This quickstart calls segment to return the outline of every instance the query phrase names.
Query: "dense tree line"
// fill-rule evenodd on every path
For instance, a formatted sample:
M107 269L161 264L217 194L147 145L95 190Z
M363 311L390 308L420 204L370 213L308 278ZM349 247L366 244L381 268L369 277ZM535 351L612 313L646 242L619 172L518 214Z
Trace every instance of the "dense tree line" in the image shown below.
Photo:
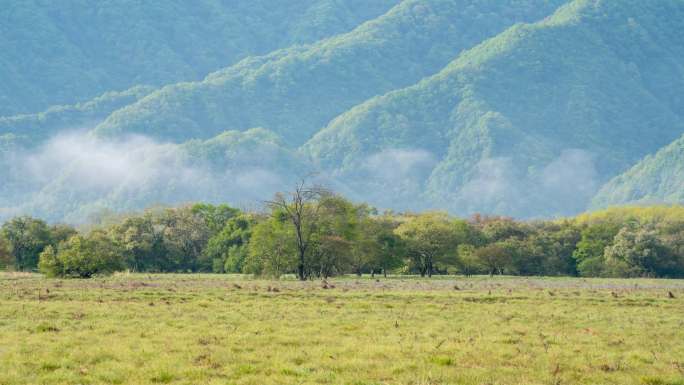
M302 280L346 274L416 274L429 277L435 274L464 274L557 275L597 277L684 277L684 207L619 208L564 219L540 221L517 221L510 218L476 215L466 220L440 212L406 213L379 212L365 204L357 204L322 188L308 186L302 183L293 192L277 194L261 212L246 212L224 205L197 204L175 208L154 208L139 214L123 216L81 231L65 225L49 225L41 220L28 217L17 217L3 224L0 233L0 266L16 270L39 270L50 276L85 277L125 270L144 272L193 272L244 273L274 277L292 273Z

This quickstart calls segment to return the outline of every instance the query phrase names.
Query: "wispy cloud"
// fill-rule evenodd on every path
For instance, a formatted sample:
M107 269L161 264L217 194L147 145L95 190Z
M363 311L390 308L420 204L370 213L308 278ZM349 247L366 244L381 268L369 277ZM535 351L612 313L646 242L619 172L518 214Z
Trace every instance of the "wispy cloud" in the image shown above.
M213 163L210 154L205 157L188 151L183 145L157 142L149 138L136 136L119 139L104 140L79 132L72 132L56 136L38 148L30 150L18 150L10 154L5 154L7 164L11 164L12 172L7 172L3 177L15 185L11 191L4 191L0 201L0 219L21 213L27 213L55 219L65 218L71 222L85 221L88 213L83 209L93 210L104 208L138 209L153 204L175 204L191 201L224 201L232 203L253 205L255 201L269 198L274 192L287 187L288 178L269 168L277 159L276 155L263 153L264 162L246 166L240 162L227 162L220 164ZM240 153L230 155L237 158ZM262 152L269 149L261 148Z

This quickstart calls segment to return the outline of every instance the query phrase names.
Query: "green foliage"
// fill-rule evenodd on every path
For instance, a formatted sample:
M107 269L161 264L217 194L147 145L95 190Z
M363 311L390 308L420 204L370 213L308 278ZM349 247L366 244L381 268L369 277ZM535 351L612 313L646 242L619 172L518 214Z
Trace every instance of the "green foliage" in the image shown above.
M666 276L673 271L672 266L677 267L677 260L672 257L655 230L649 226L641 226L633 222L624 226L615 237L611 246L606 248L604 254L610 275L617 276L637 277L642 276Z
M630 206L614 207L602 210L592 211L579 215L573 220L580 224L605 223L621 223L631 221L636 221L648 223L661 222L679 222L684 221L684 206L680 205L656 205L652 206Z
M10 250L9 242L5 238L1 233L0 236L0 269L6 269L14 267L14 258Z
M368 257L367 248L368 242L363 239L361 223L367 215L366 206L358 207L341 196L327 194L322 196L317 204L315 231L307 258L307 275L313 277L321 277L325 278L351 271L358 273L366 267Z
M390 212L380 213L365 204L357 204L327 190L300 184L294 192L278 194L267 206L267 212L244 212L229 206L199 203L175 208L153 208L142 213L121 216L94 225L80 233L66 225L48 225L42 221L28 217L15 218L4 225L0 241L0 266L12 270L32 270L31 259L40 257L38 267L49 276L84 277L125 269L140 272L192 272L243 273L271 277L293 274L303 280L353 274L417 273L424 276L460 273L467 276L475 274L536 276L633 277L683 277L684 271L684 209L680 207L649 207L615 209L553 221L519 221L503 217L474 216L468 221L440 212L394 214Z
M509 265L510 257L507 250L501 244L493 243L481 247L475 250L475 256L480 265L484 267L487 273L491 276L495 274L504 274L505 269Z
M73 168L65 166L47 186L33 186L22 172L12 173L12 161L0 156L0 177L11 179L0 187L0 212L16 208L56 220L82 218L97 209L138 210L155 201L173 205L178 202L262 199L274 192L272 188L257 197L254 188L220 188L239 179L239 172L265 169L282 180L318 168L373 205L404 210L440 207L461 215L477 212L497 213L522 217L572 215L585 209L601 184L653 153L637 166L608 184L594 199L593 208L621 202L682 202L682 138L684 105L682 101L684 46L677 33L683 29L684 9L680 2L525 0L394 0L360 1L299 0L292 2L247 1L221 2L202 0L192 6L176 0L160 7L128 1L83 8L74 2L13 4L3 8L7 31L0 39L3 55L0 97L0 110L44 113L0 117L0 154L35 142L67 127L95 127L98 136L143 134L180 144L168 167L174 169L200 164L214 182L197 189L188 188L182 174L144 179L140 188L118 185L95 192L78 186ZM140 52L158 52L153 58Z
M230 220L239 214L239 210L230 206L223 204L217 206L203 203L199 203L191 206L190 209L193 215L201 216L209 230L215 233L226 227Z
M121 247L128 264L133 271L162 271L164 265L162 253L163 238L161 230L154 222L151 212L147 212L142 216L138 216L127 218L121 223L110 228L110 235Z
M579 273L583 276L603 276L603 257L605 249L612 243L620 228L618 223L604 222L589 225L583 228L581 232L581 238L573 252L573 256L576 260Z
M107 91L125 89L138 84L162 85L173 82L197 80L209 73L251 55L260 55L295 44L306 44L346 31L385 12L395 4L396 0L359 1L297 0L284 2L265 0L210 1L206 0L189 2L174 0L162 4L134 1L109 1L84 6L80 1L68 0L59 2L28 2L5 4L0 11L4 29L0 41L3 59L0 65L0 115L35 112L52 105L69 104L88 99Z
M366 100L397 88L408 86L436 72L461 52L519 22L538 20L553 11L563 0L488 1L484 0L409 0L401 2L385 14L346 33L305 46L294 46L263 57L249 59L211 74L202 81L179 84L162 89L143 100L113 114L95 130L100 134L142 133L173 140L186 140L190 138L207 138L228 128L243 130L257 126L266 127L281 135L288 144L297 145L303 143L336 116Z
M270 218L254 226L249 247L249 253L243 268L243 272L258 275L263 275L275 277L279 277L283 274L293 271L296 267L296 247L294 233L293 229L283 221L281 221L276 218Z
M97 192L79 188L73 168L67 167L46 186L26 186L23 173L11 174L12 161L0 158L0 177L15 178L0 188L0 210L13 208L59 219L83 218L96 209L138 210L154 202L261 200L283 186L259 189L236 186L244 174L261 172L282 183L315 168L339 182L358 199L383 208L422 210L436 206L461 215L480 212L526 217L572 215L584 210L600 186L644 157L672 143L604 187L594 199L593 207L603 207L615 202L681 202L681 158L683 122L684 71L680 65L684 47L677 33L683 29L684 9L680 2L525 0L406 0L350 1L304 0L272 4L265 0L218 3L203 0L192 6L174 1L162 7L128 2L98 5L94 14L70 2L5 6L9 34L0 38L6 89L0 90L0 105L11 110L22 106L53 104L45 112L0 118L0 153L31 143L66 127L96 125L94 132L99 138L140 133L179 144L169 169L201 165L210 183L194 189L179 174L145 179L140 188L119 185ZM144 51L160 52L154 59L139 53Z
M406 254L404 242L394 231L400 224L398 220L387 214L382 216L369 217L363 218L358 237L355 242L354 250L362 255L365 266L371 273L380 272L386 277L388 273L403 266L405 262L403 258ZM362 272L358 268L357 273Z
M247 254L247 248L256 219L252 216L243 214L241 215L235 215L223 224L223 227L210 238L204 251L206 258L212 261L212 271L218 273L228 272L231 273L241 273Z
M21 144L27 147L34 146L63 130L68 130L92 124L92 122L102 120L114 111L124 107L141 99L153 91L154 87L144 86L136 86L122 92L112 91L107 92L86 102L69 105L54 105L42 112L31 114L24 114L12 116L0 117L0 139L5 135L16 135L11 139L17 144Z
M302 147L328 172L338 175L355 191L383 191L371 199L372 204L386 207L405 208L419 196L426 207L440 207L459 214L478 212L494 213L519 217L571 215L584 210L602 183L678 137L684 132L684 99L677 96L684 92L684 68L678 65L684 55L684 45L676 32L684 28L684 6L675 0L652 3L631 0L618 2L598 1L574 1L547 18L530 24L519 24L460 54L440 72L413 85L367 100L333 119ZM416 187L407 190L403 175L385 179L364 167L367 161L394 149L414 154L426 153L432 156L428 171L412 177ZM654 185L668 185L674 203L679 179L669 182L654 175ZM674 158L673 167L683 164ZM648 135L644 135L643 127L648 127Z
M39 270L49 277L84 278L89 278L95 275L105 275L125 269L125 261L120 249L104 231L95 231L85 236L75 235L59 244L56 248L48 245L40 255Z
M50 228L44 221L28 217L17 217L7 222L2 225L2 235L8 244L10 253L16 269L21 271L35 269L37 265L40 254L45 247L50 244L51 240Z
M110 235L122 248L131 269L135 271L211 271L215 269L219 272L223 271L227 250L232 244L222 243L236 230L235 226L240 222L239 210L226 205L196 204L173 209L151 209L140 215L128 217L109 228ZM218 264L215 259L221 259Z
M656 153L645 158L628 170L612 179L605 185L601 189L593 199L591 207L596 208L613 205L634 204L647 204L655 202L666 203L679 203L684 202L684 136L669 145L661 149Z
M484 266L478 254L475 246L471 244L462 244L457 247L458 258L457 263L458 271L466 276L471 276L478 273L483 271Z
M436 212L411 216L396 228L395 233L405 241L407 255L410 259L412 268L419 272L421 276L432 276L433 272L440 269L444 270L447 266L455 263L458 244L464 241L466 234L466 225L465 221L454 220L444 213Z

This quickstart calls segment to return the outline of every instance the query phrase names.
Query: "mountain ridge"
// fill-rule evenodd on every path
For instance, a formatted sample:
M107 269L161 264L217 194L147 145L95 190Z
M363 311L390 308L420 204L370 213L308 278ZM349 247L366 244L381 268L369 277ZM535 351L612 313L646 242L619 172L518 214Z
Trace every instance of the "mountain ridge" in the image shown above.
M3 53L0 65L0 117L40 111L52 105L80 103L109 91L120 91L139 84L149 84L158 87L171 82L199 79L209 72L233 63L247 56L265 54L273 50L299 43L308 43L349 30L364 21L382 14L400 0L345 0L293 0L289 1L251 0L220 1L204 0L189 2L174 0L160 4L135 0L86 2L71 0L56 2L28 0L5 4L0 11L0 49Z
M143 133L177 141L200 136L210 136L226 129L244 129L256 126L266 127L278 133L291 145L301 144L335 116L373 96L413 83L438 70L459 52L486 37L495 35L517 20L542 17L562 1L492 2L488 1L436 0L424 1L406 0L375 20L367 22L347 33L329 38L309 46L289 48L275 53L275 60L264 59L258 66L239 65L237 69L226 69L210 75L203 81L162 89L133 105L117 112L96 128L97 133ZM509 12L511 16L500 16L482 30L468 27L476 22L477 15L471 16L462 4L483 3L494 8L487 15Z
M610 181L620 174L628 175L647 154L655 154L666 169L678 161L677 152L669 150L684 131L684 43L678 35L684 28L684 3L677 0L655 2L580 0L385 0L374 4L376 16L359 11L349 20L369 17L339 34L344 22L310 27L332 35L304 44L293 44L231 63L203 77L106 93L88 102L52 107L41 113L0 118L0 176L8 182L0 187L0 207L15 208L56 219L86 217L89 211L108 208L129 210L155 203L173 204L174 200L242 201L246 197L259 202L275 191L286 189L298 178L316 170L320 181L349 197L394 210L443 209L462 216L477 212L527 218L565 216L581 212L608 197L621 202L627 187ZM322 7L324 15L348 5L329 0L300 0L292 8ZM684 199L666 192L677 186L660 184L647 196L657 199ZM640 171L643 192L656 178ZM89 128L83 133L74 133L73 128ZM626 198L639 197L630 189ZM101 168L99 173L86 162Z

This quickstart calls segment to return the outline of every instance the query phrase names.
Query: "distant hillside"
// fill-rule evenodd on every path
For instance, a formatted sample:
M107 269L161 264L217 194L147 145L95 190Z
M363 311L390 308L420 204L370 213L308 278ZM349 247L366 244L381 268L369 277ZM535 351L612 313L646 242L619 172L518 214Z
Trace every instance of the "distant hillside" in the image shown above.
M366 99L400 87L408 86L439 70L459 53L519 22L538 20L555 10L563 1L553 0L405 0L386 14L347 33L307 46L292 47L258 59L251 59L212 74L200 82L183 83L166 87L133 104L114 113L95 130L101 135L140 133L168 140L181 141L193 138L207 138L227 129L242 130L252 127L264 127L279 133L288 144L302 144L332 118Z
M684 105L684 41L680 34L684 27L684 1L645 2L633 0L616 2L600 1L575 1L559 9L552 17L534 24L518 25L462 54L438 74L410 87L372 99L339 116L305 145L304 149L320 166L339 178L350 182L350 189L361 193L376 192L375 201L379 204L405 205L407 201L422 206L446 207L458 213L486 212L521 216L566 214L583 210L601 183L682 134ZM409 169L414 162L420 166L420 172L412 177L413 189L406 189L407 178L394 172L385 177L367 164L380 158L384 169L397 170L402 158Z
M138 209L155 203L174 204L192 200L254 204L291 185L300 177L316 170L319 181L351 198L394 210L443 209L462 216L477 212L529 218L572 215L588 208L626 202L684 202L682 179L684 119L684 0L597 0L255 0L179 2L102 1L91 3L31 1L10 3L0 11L0 67L0 219L25 212L56 220L83 221L93 211Z
M684 203L684 136L652 155L649 155L636 165L624 173L614 178L601 188L592 201L592 208L598 208L624 204L644 204L656 202L661 203Z
M72 105L61 105L53 106L42 112L33 114L23 114L6 117L0 117L0 140L11 137L15 143L27 146L32 146L64 130L85 130L93 127L114 111L127 105L133 103L152 92L155 88L148 86L136 86L125 91L119 92L111 91L85 102Z
M172 82L200 79L210 72L231 64L249 55L260 55L295 44L310 43L346 31L385 12L400 0L297 0L277 1L269 0L193 1L171 0L162 2L131 0L85 2L76 0L45 1L41 0L4 1L0 11L0 116L39 112L52 105L82 102L111 90L123 90L138 84L161 85Z

